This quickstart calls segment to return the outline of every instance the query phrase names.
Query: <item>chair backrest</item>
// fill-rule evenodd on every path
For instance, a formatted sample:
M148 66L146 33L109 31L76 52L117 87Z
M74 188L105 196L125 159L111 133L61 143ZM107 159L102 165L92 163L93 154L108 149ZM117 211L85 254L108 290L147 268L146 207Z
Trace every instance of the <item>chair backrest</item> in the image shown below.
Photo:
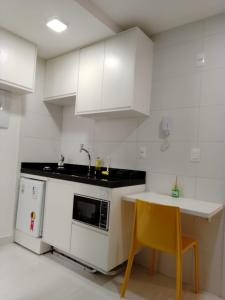
M178 207L174 207L156 204L143 201L137 199L135 210L135 230L134 232L136 241L140 244L146 246L166 252L175 253L181 249L181 233L180 210Z

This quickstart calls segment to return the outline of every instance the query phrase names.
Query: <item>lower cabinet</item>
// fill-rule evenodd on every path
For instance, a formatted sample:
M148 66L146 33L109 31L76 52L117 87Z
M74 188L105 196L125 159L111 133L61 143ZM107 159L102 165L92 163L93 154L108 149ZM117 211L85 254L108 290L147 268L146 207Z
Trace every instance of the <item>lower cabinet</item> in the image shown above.
M81 260L88 263L89 265L96 266L101 269L105 271L109 271L110 269L108 258L109 251L108 250L109 242L109 238L107 234L96 231L79 224L74 223L72 226L71 247L70 253Z
M46 185L46 192L43 231L43 241L52 246L67 253L70 256L85 264L103 272L108 272L127 260L132 234L134 211L134 204L122 200L123 195L134 193L139 193L145 190L145 185L131 186L112 189L104 188L98 186L63 180L49 179ZM73 220L73 210L74 194L83 195L87 197L94 197L98 199L107 199L110 203L109 231L105 231L78 221ZM89 214L93 214L93 209L90 208ZM84 209L81 205L77 211Z
M45 203L44 221L43 228L43 240L47 243L53 246L66 251L70 250L71 233L71 229L73 206L73 189L71 185L66 183L59 180L49 180L47 184Z

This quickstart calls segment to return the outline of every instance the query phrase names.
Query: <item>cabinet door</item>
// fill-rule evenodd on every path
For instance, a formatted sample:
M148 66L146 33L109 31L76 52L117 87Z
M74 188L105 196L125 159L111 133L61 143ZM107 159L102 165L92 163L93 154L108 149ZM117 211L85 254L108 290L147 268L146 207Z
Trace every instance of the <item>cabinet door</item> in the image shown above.
M108 235L99 232L94 230L90 227L80 224L75 223L72 226L71 248L70 253L79 259L80 259L90 265L97 267L106 271L110 271L109 264L109 258L108 260L109 252L109 239Z
M75 95L77 91L78 72L79 54L78 50L73 52L48 60L46 64L45 92L44 99L54 99L66 97Z
M105 48L104 74L103 83L102 109L105 110L122 108L126 108L132 106L133 97L134 81L135 58L136 50L136 45L137 33L135 30L131 30L106 41Z
M79 113L91 111L96 111L101 108L102 88L103 71L104 59L104 43L99 43L83 49L82 49L80 53L79 74L78 87L78 91L76 103L76 113L80 114Z
M49 180L47 184L44 215L43 234L43 240L49 244L63 250L70 250L71 230L72 222L73 200L73 190L71 185L57 181Z
M0 29L0 82L5 85L19 87L24 90L33 91L34 85L34 80L36 65L36 47L31 43L19 37L4 30Z

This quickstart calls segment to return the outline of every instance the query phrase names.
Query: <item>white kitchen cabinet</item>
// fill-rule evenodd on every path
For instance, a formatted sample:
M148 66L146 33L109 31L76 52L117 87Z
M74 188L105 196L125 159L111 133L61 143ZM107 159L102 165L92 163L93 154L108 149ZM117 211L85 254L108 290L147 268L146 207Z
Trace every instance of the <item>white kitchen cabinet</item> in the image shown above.
M78 84L78 91L76 103L76 113L78 114L87 112L98 111L101 109L102 87L103 72L104 62L104 42L103 42L84 48L80 52L79 77Z
M72 222L73 202L73 189L70 183L65 181L55 180L48 180L47 184L44 215L43 234L43 240L47 243L53 246L66 251L70 251L71 229Z
M113 269L127 260L132 236L132 232L134 215L134 205L127 201L123 201L123 196L146 190L145 189L145 185L139 185L133 186L109 189L108 191L103 189L100 193L99 187L92 187L92 194L98 197L102 197L106 192L108 201L110 202L109 219L109 230L105 231L84 223L74 220L72 224L71 245L70 254L78 260L98 270L107 272ZM76 185L76 193L83 194L80 185ZM91 192L91 186L87 185L89 192Z
M49 101L53 103L60 104L64 105L75 101L75 96L77 92L78 73L79 57L79 51L74 51L67 54L62 55L52 59L47 60L46 65L46 74L45 81L44 100Z
M103 69L99 68L92 69L91 77L83 76L82 81L83 93L81 98L79 94L80 90L78 86L78 97L76 103L76 114L91 117L120 116L132 116L149 115L151 90L153 51L153 43L139 28L134 28L118 34L108 39L104 43L105 45ZM85 67L88 75L88 65L80 64L79 71L80 75ZM92 52L92 47L96 47L101 44L97 44L89 47L89 52ZM91 60L95 60L95 52L93 51ZM98 86L93 78L98 78ZM88 91L84 90L86 86Z
M131 102L133 94L134 77L135 73L136 53L136 41L137 31L127 31L125 34L120 34L117 36L106 41L105 46L105 52L104 71L103 84L102 105L102 109L105 110L124 108L129 108L132 104Z
M123 196L133 194L140 193L145 191L145 184L115 188L102 187L96 185L45 177L23 173L22 175L30 179L46 181L46 189L43 228L42 241L64 252L69 256L76 259L81 262L100 271L107 272L113 269L127 260L132 236L133 220L134 207L132 203L128 201L123 201ZM107 231L93 226L87 223L78 221L73 213L74 195L82 195L87 198L94 198L111 202L108 216L109 226ZM19 240L26 244L31 244L25 237L17 234ZM31 247L35 247L34 242Z
M18 94L23 94L34 91L34 83L36 67L37 50L35 45L7 31L0 28L0 89L11 91Z
M95 268L96 266L100 269L105 271L109 271L108 267L109 263L108 264L109 257L108 259L109 253L109 237L105 232L101 233L100 230L94 230L90 227L75 222L72 226L71 245L71 249L70 253L78 259L84 262L88 262L89 265Z

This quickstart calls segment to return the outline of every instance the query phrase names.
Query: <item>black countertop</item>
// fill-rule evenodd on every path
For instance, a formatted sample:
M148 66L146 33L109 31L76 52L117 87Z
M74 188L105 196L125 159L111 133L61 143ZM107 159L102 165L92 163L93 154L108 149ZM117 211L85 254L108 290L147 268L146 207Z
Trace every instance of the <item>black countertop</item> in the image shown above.
M102 175L100 171L96 174L94 167L91 167L91 174L92 175L88 176L88 167L83 165L65 164L63 169L58 169L57 163L41 163L23 162L21 165L21 173L24 173L59 179L83 183L111 188L115 188L128 186L145 184L146 172L142 171L123 169L110 168L109 175ZM106 170L104 167L102 170Z

